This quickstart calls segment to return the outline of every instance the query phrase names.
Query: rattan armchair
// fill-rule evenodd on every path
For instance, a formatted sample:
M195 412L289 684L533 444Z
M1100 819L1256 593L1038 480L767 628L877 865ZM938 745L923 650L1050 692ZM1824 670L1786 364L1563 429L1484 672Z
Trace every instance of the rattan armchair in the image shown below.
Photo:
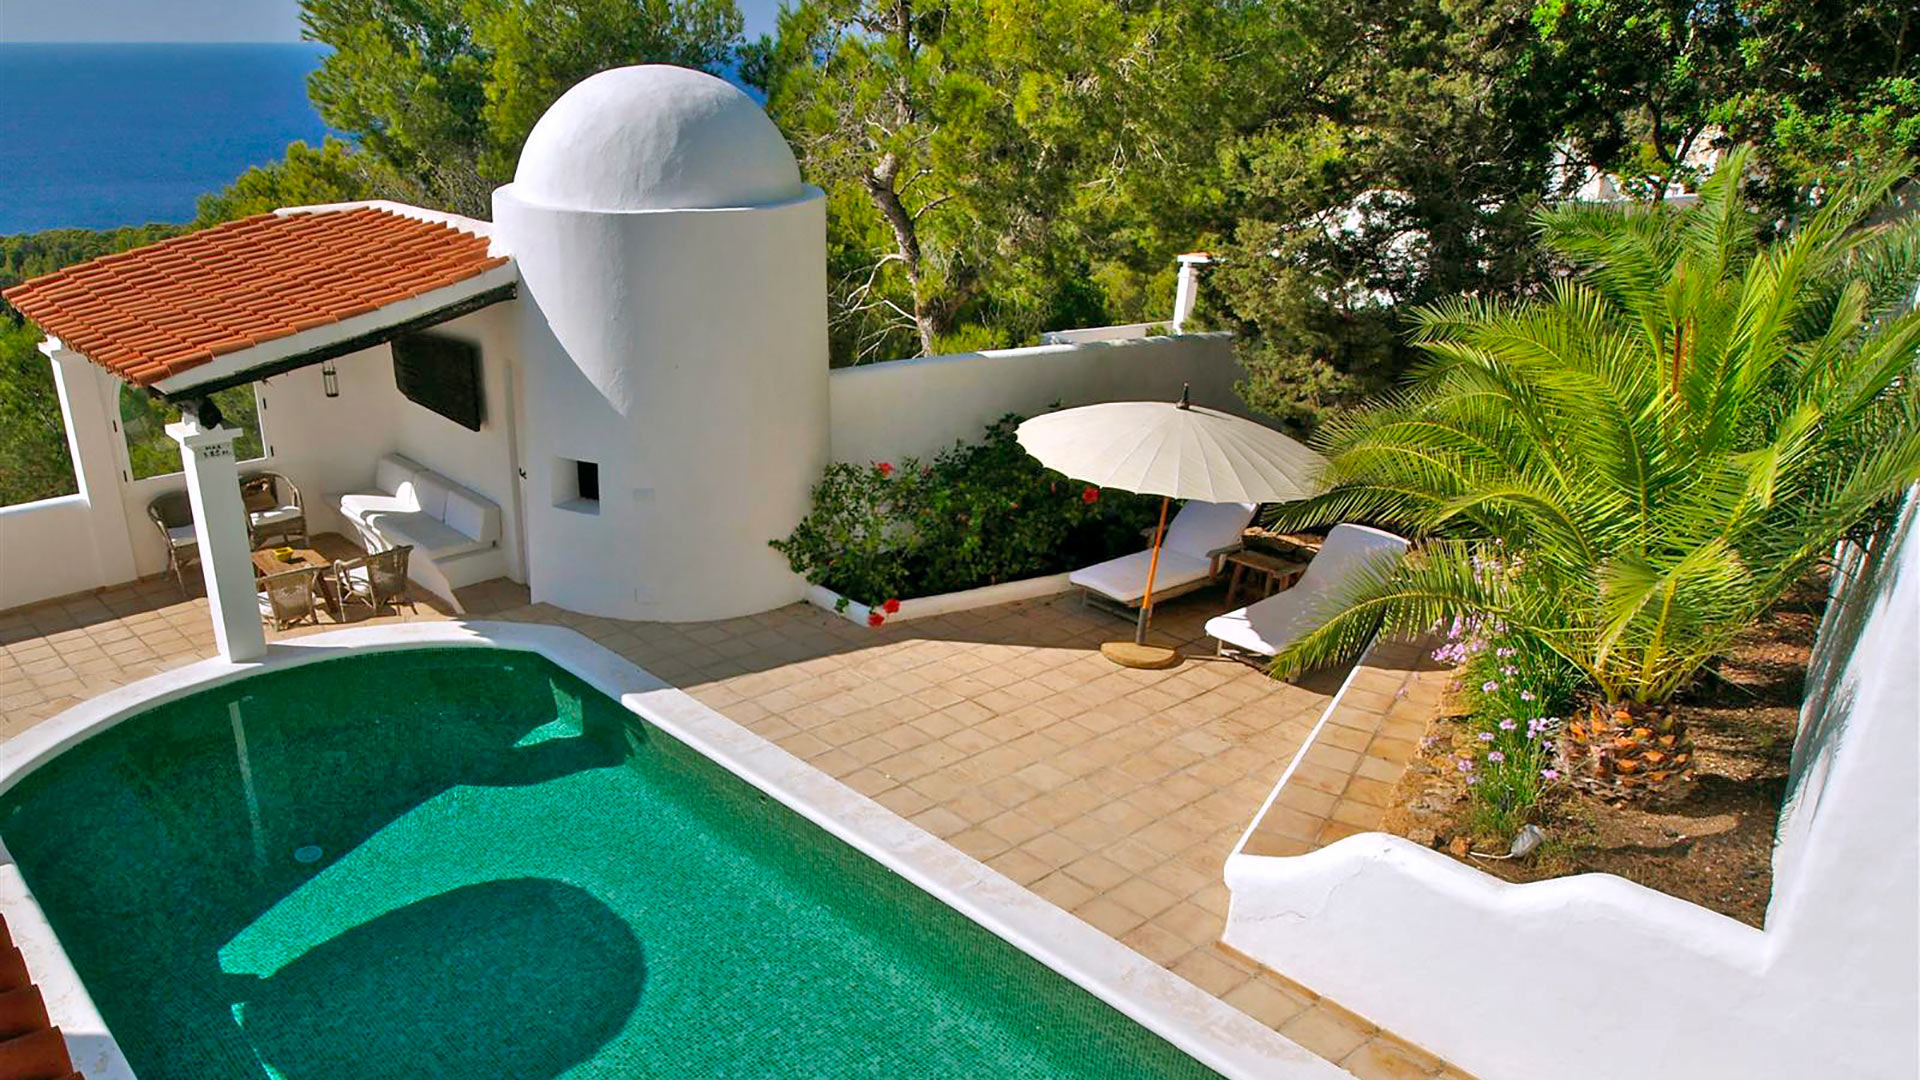
M167 546L169 560L168 569L174 576L183 594L187 593L184 577L184 568L199 564L200 558L189 496L184 490L164 493L148 503L147 514L158 530Z
M344 619L346 606L350 602L365 604L376 614L388 606L405 603L411 612L418 610L408 590L408 564L412 545L402 545L354 559L336 561L333 566L340 617Z
M304 502L298 487L284 474L271 471L251 471L240 476L243 505L247 514L251 549L258 550L274 542L304 545L310 542L304 511Z
M271 621L275 628L283 630L302 621L318 622L318 612L322 602L320 579L326 567L315 566L295 569L258 578L262 617Z

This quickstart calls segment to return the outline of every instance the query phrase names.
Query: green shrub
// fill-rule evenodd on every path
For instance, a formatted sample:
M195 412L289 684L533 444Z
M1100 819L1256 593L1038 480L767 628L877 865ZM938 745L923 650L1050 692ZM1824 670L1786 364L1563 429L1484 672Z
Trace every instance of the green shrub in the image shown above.
M1142 531L1153 524L1159 500L1121 492L1104 492L1044 468L1018 445L1013 433L1021 418L1009 415L987 428L982 443L954 446L927 465L915 460L831 465L813 493L813 509L789 537L771 542L806 579L867 605L967 589L1076 568L1140 548Z

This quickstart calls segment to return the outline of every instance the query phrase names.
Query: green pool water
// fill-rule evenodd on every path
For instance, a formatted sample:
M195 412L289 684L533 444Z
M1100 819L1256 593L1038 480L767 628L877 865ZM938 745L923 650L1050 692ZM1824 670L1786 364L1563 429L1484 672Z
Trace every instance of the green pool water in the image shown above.
M547 1080L551 1078L887 1078L1211 1077L1215 1074L1073 984L536 655L489 649L437 649L361 655L260 675L156 707L66 751L0 795L0 833L141 1080Z

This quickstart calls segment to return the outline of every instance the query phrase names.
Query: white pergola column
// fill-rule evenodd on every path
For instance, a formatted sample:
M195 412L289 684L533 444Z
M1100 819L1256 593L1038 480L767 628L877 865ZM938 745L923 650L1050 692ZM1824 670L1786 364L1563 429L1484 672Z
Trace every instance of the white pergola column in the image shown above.
M218 651L224 659L234 662L257 660L266 654L265 632L259 612L245 512L240 492L234 442L241 432L224 426L204 429L190 416L166 428L167 434L179 442Z

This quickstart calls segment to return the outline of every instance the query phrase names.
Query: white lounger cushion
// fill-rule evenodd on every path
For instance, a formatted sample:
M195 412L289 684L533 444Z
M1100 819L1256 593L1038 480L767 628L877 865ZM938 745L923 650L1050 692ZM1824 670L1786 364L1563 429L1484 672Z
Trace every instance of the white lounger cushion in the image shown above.
M457 530L423 511L400 513L379 513L371 516L367 523L391 547L411 544L419 555L434 559L445 558L488 545Z
M1238 546L1257 508L1253 503L1208 503L1190 501L1183 505L1168 528L1164 548L1198 557L1211 559L1212 553Z
M1397 563L1406 550L1407 540L1390 533L1362 526L1343 524L1331 530L1319 554L1312 560L1303 576L1292 588L1251 605L1209 619L1204 631L1224 644L1270 657L1323 622L1331 599L1349 586L1355 571L1376 565Z
M1069 577L1070 584L1091 590L1124 604L1135 604L1143 599L1151 556L1150 550L1124 556L1073 572ZM1181 586L1204 580L1211 575L1211 560L1164 548L1153 580L1156 594Z
M1237 546L1257 507L1249 503L1214 504L1191 501L1182 506L1169 526L1154 581L1155 594L1206 579L1211 574L1213 554ZM1128 606L1143 600L1151 557L1151 548L1070 573L1069 582Z

